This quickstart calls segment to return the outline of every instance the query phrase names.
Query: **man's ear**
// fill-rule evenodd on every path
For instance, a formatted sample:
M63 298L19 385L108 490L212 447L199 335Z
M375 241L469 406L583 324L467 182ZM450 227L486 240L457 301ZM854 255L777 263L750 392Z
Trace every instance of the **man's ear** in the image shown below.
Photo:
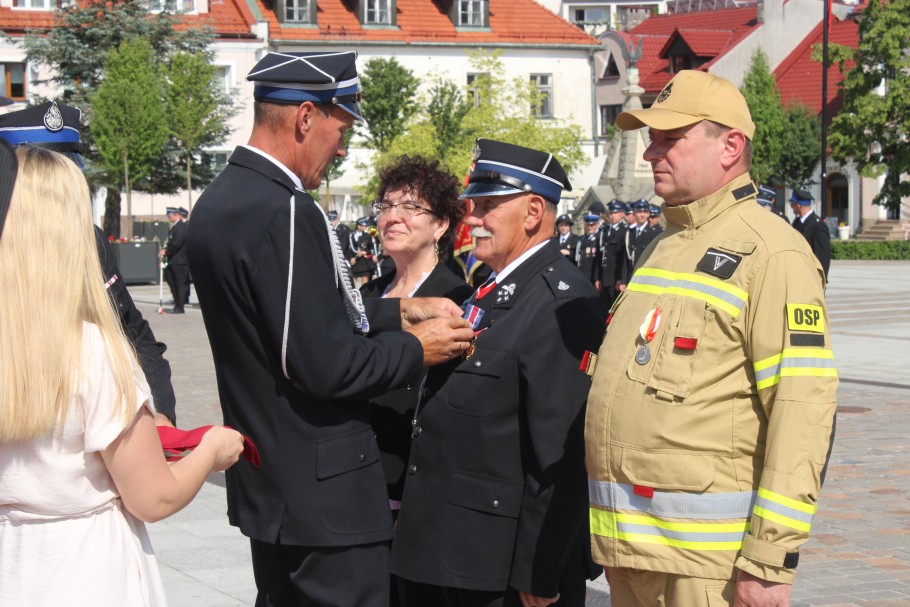
M543 198L536 194L531 194L528 199L528 203L525 221L525 230L529 232L535 232L541 225L548 210L549 203Z
M315 117L317 110L314 104L309 101L305 101L298 106L295 115L295 129L297 133L304 134L308 131Z
M721 163L724 168L728 169L736 165L741 159L746 150L747 140L745 135L741 130L733 128L725 132L722 137L724 145L721 158Z

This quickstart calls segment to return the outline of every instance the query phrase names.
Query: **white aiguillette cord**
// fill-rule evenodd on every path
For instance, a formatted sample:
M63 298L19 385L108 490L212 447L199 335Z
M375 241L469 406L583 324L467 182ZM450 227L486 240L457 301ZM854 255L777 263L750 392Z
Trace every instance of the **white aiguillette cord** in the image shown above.
M365 335L369 332L369 323L364 310L361 294L353 288L353 283L336 234L325 214L313 200L324 219L327 230L328 240L334 263L336 285L343 296L343 300L352 326L355 330ZM285 314L281 352L282 371L286 378L290 379L287 369L286 361L290 319L292 286L293 282L295 236L295 219L296 215L295 196L290 197L289 259Z

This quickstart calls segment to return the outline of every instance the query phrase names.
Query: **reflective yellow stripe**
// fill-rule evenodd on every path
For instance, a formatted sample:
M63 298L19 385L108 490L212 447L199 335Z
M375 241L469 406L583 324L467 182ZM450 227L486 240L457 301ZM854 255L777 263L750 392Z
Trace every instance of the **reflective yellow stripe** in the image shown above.
M590 508L591 534L633 543L642 543L655 544L690 550L711 551L735 551L741 548L743 538L750 528L750 523L746 521L727 523L686 523L668 522L649 516L619 513L595 508Z
M789 508L810 514L815 514L817 511L817 504L808 504L760 487L758 490L759 497L775 502Z
M838 377L833 361L835 356L831 350L815 348L786 348L782 352L757 362L753 366L755 373L757 390L763 389L778 384L781 377L811 376L816 377Z
M754 515L806 533L809 533L811 528L811 524L802 522L764 509L756 506L753 511Z
M674 272L652 268L641 268L636 270L627 287L630 290L655 294L672 293L704 301L736 317L745 305L748 299L748 294L743 290L719 280L695 274Z
M817 510L817 505L805 503L760 487L753 513L754 515L806 533L810 533L812 517Z

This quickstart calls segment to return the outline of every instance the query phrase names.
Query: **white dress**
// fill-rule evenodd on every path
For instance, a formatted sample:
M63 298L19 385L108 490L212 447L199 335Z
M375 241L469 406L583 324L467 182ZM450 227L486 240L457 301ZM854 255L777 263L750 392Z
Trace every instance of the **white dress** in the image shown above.
M50 436L22 443L0 444L0 605L31 605L71 607L136 606L165 606L166 601L157 564L144 524L125 510L100 454L124 431L124 422L113 413L112 397L114 382L100 333L95 325L83 323L82 383L70 403L65 423ZM138 396L134 411L145 405L154 413L147 384L137 372Z

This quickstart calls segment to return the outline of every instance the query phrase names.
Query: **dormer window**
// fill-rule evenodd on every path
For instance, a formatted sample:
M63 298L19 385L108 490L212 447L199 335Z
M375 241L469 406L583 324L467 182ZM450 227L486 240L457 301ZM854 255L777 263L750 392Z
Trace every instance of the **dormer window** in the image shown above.
M177 12L196 12L195 0L148 0L148 9L150 13L159 13L164 11Z
M452 3L451 15L453 22L457 27L474 28L485 28L489 26L489 5L488 0L454 0Z
M283 13L285 23L292 23L315 24L315 10L316 0L281 0L283 4Z
M55 10L59 7L58 6L62 8L68 4L67 2L58 0L13 0L13 9L38 10L50 11Z
M364 11L362 22L365 25L383 25L387 26L394 25L395 4L394 0L362 0L363 11Z

